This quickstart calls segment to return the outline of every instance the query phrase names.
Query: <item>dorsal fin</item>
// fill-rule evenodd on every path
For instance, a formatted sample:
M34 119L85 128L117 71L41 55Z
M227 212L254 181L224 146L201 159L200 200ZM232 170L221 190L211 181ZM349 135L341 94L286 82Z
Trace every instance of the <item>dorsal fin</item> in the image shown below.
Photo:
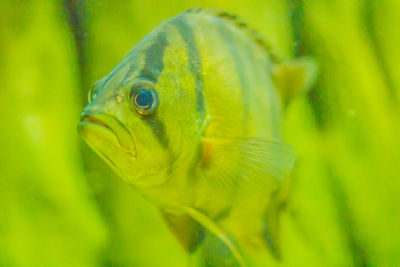
M198 7L190 9L184 12L196 14L201 14L208 15L220 18L241 30L248 35L250 39L260 46L261 48L265 50L270 57L272 61L276 62L280 62L279 57L273 53L273 49L257 31L252 28L244 21L234 14L227 11L211 8L207 8L205 9Z

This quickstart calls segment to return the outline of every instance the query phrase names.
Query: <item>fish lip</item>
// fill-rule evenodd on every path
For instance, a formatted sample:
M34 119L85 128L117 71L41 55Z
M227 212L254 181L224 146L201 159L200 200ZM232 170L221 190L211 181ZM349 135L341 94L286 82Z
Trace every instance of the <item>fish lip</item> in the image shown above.
M119 144L123 151L129 154L132 158L136 158L137 156L136 152L136 148L134 140L130 132L122 122L113 116L106 113L100 112L89 112L85 111L81 114L79 127L90 124L105 128L114 134L117 139Z

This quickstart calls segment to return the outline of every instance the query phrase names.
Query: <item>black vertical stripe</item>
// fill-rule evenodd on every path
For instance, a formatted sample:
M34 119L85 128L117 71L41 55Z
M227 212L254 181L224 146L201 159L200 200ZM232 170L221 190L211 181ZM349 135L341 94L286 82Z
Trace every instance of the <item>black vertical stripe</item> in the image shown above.
M194 33L192 28L186 20L185 16L183 15L176 18L175 23L176 28L186 44L188 57L188 61L189 69L195 79L196 108L196 109L199 114L200 119L203 120L205 116L205 104L203 88L203 83L202 66L201 59L198 47L195 38Z
M152 41L153 43L144 51L145 59L145 63L140 71L139 76L140 77L149 79L156 83L164 67L163 59L165 50L167 45L168 45L166 33L163 31L156 35ZM167 148L169 144L169 140L164 122L158 118L157 113L149 116L142 116L143 121L145 121L152 131L153 135L155 136L162 147Z
M147 116L143 116L141 120L145 121L152 131L153 134L157 139L160 144L163 148L168 148L170 142L166 132L166 128L164 123L156 116L158 114L152 114L154 115Z
M127 60L126 64L130 65L128 70L123 80L129 79L132 75L138 68L137 64L134 63L140 59L136 53L143 53L145 62L139 73L139 77L150 79L156 82L164 67L163 60L164 53L166 48L168 44L167 39L167 35L164 31L157 33L152 39L150 35L144 38L146 42L152 42L151 45L144 49L144 51L133 49L123 61Z
M143 67L140 72L139 76L150 79L155 82L157 82L158 78L162 71L164 67L163 60L165 49L167 45L167 37L165 32L160 32L155 37L152 44L144 51L145 55L145 63Z
M225 24L225 22L217 21L216 22L219 33L226 45L233 59L234 65L239 78L240 86L242 94L243 118L243 122L244 130L246 133L248 124L250 97L249 91L250 89L250 83L248 78L246 74L246 71L244 63L246 59L242 59L240 55L242 53L241 49L237 46L237 42L234 37L232 31ZM245 50L250 49L247 47L241 47ZM246 60L250 60L249 58Z

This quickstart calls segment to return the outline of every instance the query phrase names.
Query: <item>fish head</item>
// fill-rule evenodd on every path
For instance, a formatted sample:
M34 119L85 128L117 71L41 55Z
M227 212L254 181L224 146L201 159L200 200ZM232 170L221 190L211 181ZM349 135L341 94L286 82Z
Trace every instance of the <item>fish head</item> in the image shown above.
M193 152L198 145L199 128L202 124L202 120L199 115L195 89L197 81L189 64L185 45L173 27L167 25L155 30L135 46L132 50L111 73L94 84L89 93L89 102L82 113L79 127L79 133L86 143L112 167L125 181L138 187L156 186L166 181Z

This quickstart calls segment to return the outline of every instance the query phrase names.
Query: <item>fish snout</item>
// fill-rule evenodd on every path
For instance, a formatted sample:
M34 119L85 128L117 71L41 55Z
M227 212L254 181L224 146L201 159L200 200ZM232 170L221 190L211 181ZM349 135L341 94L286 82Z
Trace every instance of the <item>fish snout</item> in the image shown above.
M131 157L136 158L136 150L135 143L132 136L130 132L122 122L113 116L105 113L99 112L92 112L85 109L82 113L80 117L80 122L78 128L81 135L84 136L85 132L89 131L100 134L106 132L111 132L116 138L122 150L128 153Z

